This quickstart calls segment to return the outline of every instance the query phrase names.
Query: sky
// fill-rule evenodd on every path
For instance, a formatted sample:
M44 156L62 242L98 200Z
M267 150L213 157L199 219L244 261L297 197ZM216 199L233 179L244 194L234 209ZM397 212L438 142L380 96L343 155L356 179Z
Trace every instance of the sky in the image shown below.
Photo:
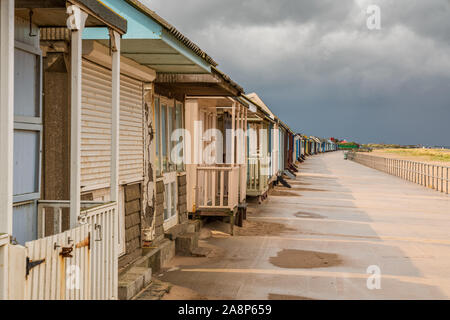
M362 143L390 143L403 144L450 145L450 0L202 0L144 0L148 7L155 11L216 60L222 70L243 87L247 93L256 92L277 116L297 132L315 136L343 138ZM376 5L380 9L378 18L370 5ZM380 28L372 28L378 20Z

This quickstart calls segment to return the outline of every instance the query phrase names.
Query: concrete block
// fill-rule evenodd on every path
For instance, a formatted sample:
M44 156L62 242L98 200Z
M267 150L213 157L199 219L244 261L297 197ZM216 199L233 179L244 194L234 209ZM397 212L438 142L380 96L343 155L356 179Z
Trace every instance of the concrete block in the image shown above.
M144 282L144 275L140 274L136 274L126 273L124 276L120 277L118 284L118 295L119 300L129 300L135 296L143 288Z
M139 199L128 202L126 202L125 205L125 209L126 215L132 214L133 213L140 212L141 207L141 203Z
M138 225L141 221L140 214L138 213L132 213L134 214L127 215L125 218L125 222L126 228L129 228L133 226Z
M135 274L139 276L142 275L143 277L143 287L145 287L149 285L151 283L152 279L152 270L151 268L139 267L134 267L130 269L129 274Z
M140 184L135 184L133 185L125 186L125 201L128 202L141 198L141 191Z
M164 185L163 181L158 181L156 184L156 191L157 195L159 193L163 193L164 191Z
M182 225L178 224L168 230L164 232L165 238L166 238L170 240L175 240L178 236L180 234L184 231L182 227Z
M164 267L175 255L176 254L176 250L175 246L176 242L166 239L159 245L160 251L160 259L161 267Z
M162 206L164 203L164 194L162 191L161 193L157 193L156 196L156 205L158 206Z
M198 234L199 233L196 232L192 233L186 233L179 235L175 241L176 245L176 253L177 255L186 256L191 256L194 249L198 248Z

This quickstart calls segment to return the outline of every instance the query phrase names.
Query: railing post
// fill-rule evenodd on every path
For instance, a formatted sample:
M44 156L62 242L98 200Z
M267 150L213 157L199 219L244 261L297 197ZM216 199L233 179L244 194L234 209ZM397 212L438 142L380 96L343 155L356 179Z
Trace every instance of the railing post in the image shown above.
M446 190L446 191L448 195L448 169L449 169L447 166L447 177L446 182L447 186L445 190Z
M1 9L0 26L1 37L0 48L0 63L1 67L0 72L0 234L3 233L11 235L13 231L13 211L12 207L13 195L13 172L14 116L14 9L14 0L0 0Z
M71 30L71 131L70 154L70 217L70 227L73 228L77 225L81 207L80 201L81 156L81 117L82 63L82 35L88 15L75 5L73 5L67 8L69 14L68 25Z

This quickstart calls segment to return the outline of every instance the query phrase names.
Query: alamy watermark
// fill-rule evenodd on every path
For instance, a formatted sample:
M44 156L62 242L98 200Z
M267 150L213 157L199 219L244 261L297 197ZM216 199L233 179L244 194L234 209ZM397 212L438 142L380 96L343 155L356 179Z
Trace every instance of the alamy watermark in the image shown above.
M371 30L380 30L381 28L381 8L377 5L369 5L367 8L366 12L367 16L366 24L368 29Z
M271 150L262 151L265 147L270 139L273 141L279 137L276 134L276 129L269 130L263 129L256 130L250 127L248 130L238 129L226 129L224 133L218 129L211 129L203 130L203 123L200 121L195 121L194 126L194 132L184 129L177 129L173 131L170 138L171 142L171 148L168 154L170 162L177 165L186 164L204 164L208 165L225 164L246 164L246 162L259 161L262 170L268 170L270 166L270 159L269 155ZM247 148L245 147L247 141Z
M367 268L366 273L371 275L368 278L366 282L367 288L370 290L380 290L381 288L381 270L379 266L375 265L372 265Z

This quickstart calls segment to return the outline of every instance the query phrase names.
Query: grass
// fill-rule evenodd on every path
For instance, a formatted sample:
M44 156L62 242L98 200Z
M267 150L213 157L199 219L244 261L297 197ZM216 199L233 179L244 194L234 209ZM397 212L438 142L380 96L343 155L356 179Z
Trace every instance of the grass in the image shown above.
M450 150L446 149L382 149L377 152L402 155L404 156L419 157L432 161L450 162Z

